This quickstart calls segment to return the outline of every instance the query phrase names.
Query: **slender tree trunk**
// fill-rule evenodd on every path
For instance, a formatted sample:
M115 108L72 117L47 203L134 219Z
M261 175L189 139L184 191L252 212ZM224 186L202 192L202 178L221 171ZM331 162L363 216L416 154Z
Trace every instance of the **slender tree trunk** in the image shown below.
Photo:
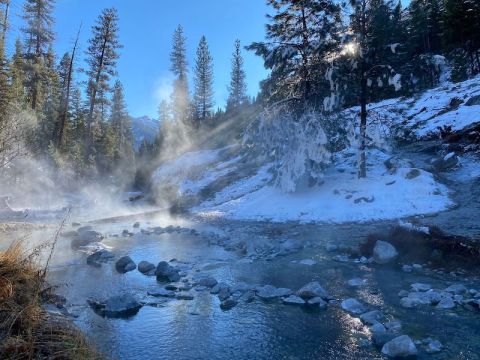
M107 36L105 36L104 42L102 46L102 50L99 62L99 65L93 86L90 102L90 106L88 115L87 120L85 136L85 144L86 146L85 157L87 160L91 152L93 144L93 139L91 126L93 121L93 116L96 100L98 86L103 68L104 59L107 40Z
M59 123L59 130L57 147L60 148L64 142L64 133L66 121L69 105L71 85L73 70L75 56L80 34L81 29L81 25L80 25L75 42L74 44L70 61L67 79L67 90Z
M360 56L360 62L361 60L360 69L361 72L360 77L360 105L361 109L360 113L360 117L359 162L359 167L358 178L366 178L366 138L367 116L367 112L366 108L367 102L367 66L365 56L367 56L366 51L365 39L366 35L366 0L363 0L362 5L361 31L360 38L360 45L362 49Z
M39 74L38 74L40 62L40 57L42 56L41 51L40 37L38 33L36 36L36 47L35 51L34 70L34 74L32 86L32 95L31 106L32 110L36 111L38 99L38 84L40 80ZM38 6L37 17L37 21L39 21L41 15L40 13L40 9Z

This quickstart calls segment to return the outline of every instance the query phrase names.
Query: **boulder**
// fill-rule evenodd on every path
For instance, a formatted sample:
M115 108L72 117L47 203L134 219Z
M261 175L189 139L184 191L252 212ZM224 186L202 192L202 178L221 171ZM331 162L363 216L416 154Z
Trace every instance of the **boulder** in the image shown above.
M301 297L294 295L290 295L282 300L284 304L299 305L304 305L305 303L305 302Z
M142 306L136 299L133 295L127 294L120 295L114 296L108 299L104 302L99 302L90 300L89 303L95 312L102 316L111 317L126 317L135 315L139 310Z
M175 282L180 280L180 275L177 269L176 269L169 264L165 261L161 261L157 266L156 271L155 273L158 281L165 282Z
M193 276L193 281L195 285L202 286L209 288L213 288L218 283L216 279L213 277L207 274L197 274Z
M180 292L175 295L176 299L181 300L192 300L194 299L194 295L191 293L187 291L184 291Z
M116 262L115 267L117 271L118 272L123 274L124 273L135 270L137 266L136 265L134 261L128 256L123 256L125 257L122 257Z
M365 285L367 282L366 280L359 278L356 278L348 280L347 284L352 287L357 287Z
M365 324L369 325L373 325L379 322L383 317L384 319L384 315L381 311L377 310L373 310L363 314L360 316L360 320Z
M394 246L389 243L384 241L378 240L375 244L373 251L373 257L374 261L378 264L385 264L390 262L395 259L398 255L398 253Z
M154 291L148 292L148 295L155 297L173 297L175 296L175 292L174 291L161 288L161 289L156 290Z
M385 326L380 323L376 323L370 327L370 330L372 334L372 339L374 344L380 349L383 345L396 337L397 336L393 334L388 332Z
M291 289L285 288L277 288L271 285L264 285L266 286L259 287L257 290L257 295L261 298L265 300L291 295L292 293Z
M348 298L350 299L343 300L341 303L341 308L345 311L349 313L354 315L358 315L366 312L367 308L355 298Z
M107 250L103 249L96 252L95 252L87 257L87 264L93 266L97 267L101 267L101 264L107 262L112 259L114 258L114 254Z
M415 284L411 284L412 291L413 290L417 292L425 292L432 289L432 287L430 284L422 283L413 283Z
M416 347L414 343L410 337L406 335L402 335L391 340L385 344L382 348L382 354L383 354L390 358L404 358L413 357L417 355L417 351Z
M101 242L104 238L104 236L100 233L96 231L92 230L87 230L83 231L77 231L78 235L73 237L72 240L71 245L74 249L79 247L88 245L95 242Z
M136 222L133 224L133 228L139 228L140 226L140 222Z
M228 310L229 310L236 306L239 303L235 300L230 298L225 300L220 303L220 308L225 311Z
M451 309L455 307L456 306L455 303L452 298L450 298L446 297L446 298L441 299L439 303L436 306L437 309Z
M433 339L429 338L424 340L425 348L426 352L430 354L437 353L442 351L443 347L442 343L440 341Z
M330 299L330 295L328 293L319 283L319 282L314 281L309 283L305 285L296 292L296 295L304 299L308 299L316 297L320 297L325 300L326 300Z
M138 271L142 273L143 274L151 276L155 275L155 265L147 261L141 261L138 265Z
M464 294L468 292L468 289L462 284L455 284L446 288L444 291L447 292L454 294L460 295Z
M325 301L320 297L316 297L309 299L307 302L307 304L311 306L315 306L321 309L323 309L327 307L328 303Z

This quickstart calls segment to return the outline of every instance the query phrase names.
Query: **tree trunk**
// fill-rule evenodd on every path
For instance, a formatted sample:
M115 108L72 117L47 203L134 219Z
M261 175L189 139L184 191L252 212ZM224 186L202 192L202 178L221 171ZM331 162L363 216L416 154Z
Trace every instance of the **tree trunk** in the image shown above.
M367 112L366 108L367 102L367 80L365 74L365 63L362 59L361 70L361 84L360 105L361 109L360 114L360 120L359 159L359 167L358 178L366 178L366 136L367 116Z
M81 25L80 25L74 45L69 65L67 80L67 89L66 96L64 100L64 104L60 118L59 125L59 131L58 138L57 147L60 148L64 142L64 133L66 121L69 105L70 96L71 84L75 55L80 35Z

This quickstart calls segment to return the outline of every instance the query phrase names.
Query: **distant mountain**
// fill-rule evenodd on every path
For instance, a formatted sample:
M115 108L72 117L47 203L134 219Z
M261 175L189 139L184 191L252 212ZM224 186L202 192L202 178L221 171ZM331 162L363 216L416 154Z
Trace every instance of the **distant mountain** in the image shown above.
M147 140L149 142L153 143L158 132L160 124L158 120L151 118L147 116L142 116L144 117L131 118L132 130L134 136L135 142L135 149L139 148L143 140Z

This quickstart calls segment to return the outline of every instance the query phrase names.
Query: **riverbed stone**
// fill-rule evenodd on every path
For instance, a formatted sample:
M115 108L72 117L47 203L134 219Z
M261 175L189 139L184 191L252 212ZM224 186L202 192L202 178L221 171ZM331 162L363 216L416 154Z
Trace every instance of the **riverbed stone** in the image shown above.
M88 245L95 242L101 242L104 238L104 236L100 233L96 231L92 230L86 230L81 232L76 236L72 237L71 247L76 248Z
M370 327L370 329L372 336L372 340L375 346L379 348L380 348L386 343L396 337L397 335L388 332L384 325L380 323L376 323Z
M454 294L460 295L464 294L468 292L468 289L462 284L454 284L443 290L446 292L448 292Z
M456 307L455 303L452 298L450 298L446 297L446 298L441 299L439 303L436 306L437 309L451 309Z
M168 290L164 288L162 288L152 291L148 291L148 295L155 297L175 297L175 292L171 290Z
M142 273L143 274L151 276L155 275L155 265L147 261L141 261L138 265L138 271Z
M285 296L288 296L292 294L292 290L287 288L277 288L271 285L264 285L264 286L257 288L257 295L261 298L266 300Z
M297 305L304 305L305 303L305 302L301 297L294 295L290 295L282 300L282 301L284 304Z
M309 283L305 285L296 292L296 295L304 299L308 299L316 297L320 297L325 300L331 299L330 298L330 296L326 290L321 286L319 282L315 281Z
M220 308L225 311L229 310L236 306L238 303L236 300L229 298L227 299L226 299L220 303Z
M133 295L129 294L123 294L121 295L117 295L109 298L104 302L99 302L91 300L88 302L95 312L102 316L111 317L126 317L135 315L142 306Z
M347 284L352 287L357 287L361 286L366 285L367 281L364 279L358 278L354 278L347 281Z
M360 315L360 320L365 324L369 325L373 325L379 322L383 317L384 319L384 315L381 311L377 310L373 310L367 312Z
M429 338L428 338L423 341L425 345L425 349L427 353L431 354L441 352L443 349L443 344L439 341L435 339Z
M196 274L192 279L195 285L202 286L209 288L213 288L218 283L217 280L213 277L207 274Z
M181 300L192 300L194 299L194 295L191 292L187 291L182 291L175 294L176 299Z
M321 309L323 309L327 307L328 303L325 301L320 297L316 297L309 299L307 302L307 304L311 306L315 306Z
M106 249L102 249L102 250L97 251L87 257L87 261L86 259L87 264L97 267L101 267L101 264L113 259L114 258L114 254Z
M386 264L394 260L398 255L398 253L395 247L391 244L385 241L378 240L375 244L373 251L373 255L374 261L378 264Z
M165 261L161 261L157 266L155 273L156 276L158 281L165 282L175 282L180 281L181 277L177 269L176 269L167 262Z
M346 299L341 302L341 308L345 311L351 314L355 315L359 315L366 312L367 310L366 306L359 302L357 299L353 298L348 298L350 299Z
M136 265L134 261L128 256L123 256L116 262L115 267L117 271L117 272L122 273L122 274L136 269Z
M412 289L413 290L417 292L425 292L432 289L432 287L430 284L424 283L414 283L410 285Z
M409 336L405 335L400 336L395 338L386 343L382 348L382 354L383 354L390 358L405 358L412 357L416 356L418 352L416 347L412 340Z

